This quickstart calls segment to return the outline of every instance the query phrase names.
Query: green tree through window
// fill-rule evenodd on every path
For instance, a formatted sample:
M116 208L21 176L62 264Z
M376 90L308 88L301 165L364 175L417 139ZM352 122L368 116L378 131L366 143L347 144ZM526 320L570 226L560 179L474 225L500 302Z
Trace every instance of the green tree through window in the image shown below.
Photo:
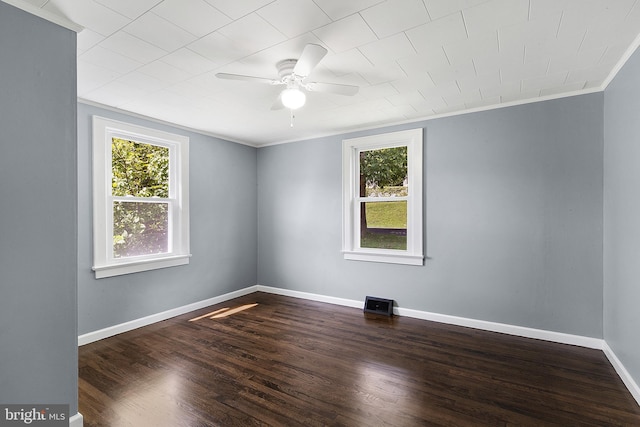
M114 197L113 206L113 257L118 258L163 253L168 252L169 205L165 199L169 199L169 148L117 138L112 138L112 193Z
M361 151L359 156L360 172L360 197L365 198L361 205L360 213L361 247L406 250L407 240L406 236L407 220L407 201L401 199L408 195L407 179L408 169L407 146L395 147Z

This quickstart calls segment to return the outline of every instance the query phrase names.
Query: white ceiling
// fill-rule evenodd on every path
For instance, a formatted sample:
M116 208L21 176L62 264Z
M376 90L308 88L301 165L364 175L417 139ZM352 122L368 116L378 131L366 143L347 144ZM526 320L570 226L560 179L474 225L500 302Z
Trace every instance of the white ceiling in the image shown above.
M113 107L255 146L315 137L545 98L602 90L634 47L640 30L640 0L150 0L25 0L32 5L86 27L78 36L78 93L79 99ZM311 75L309 80L358 85L361 91L354 97L309 92L306 105L295 113L294 127L290 127L289 110L270 110L282 87L215 78L218 71L277 79L276 63L282 59L297 58L307 43L317 43L330 51Z

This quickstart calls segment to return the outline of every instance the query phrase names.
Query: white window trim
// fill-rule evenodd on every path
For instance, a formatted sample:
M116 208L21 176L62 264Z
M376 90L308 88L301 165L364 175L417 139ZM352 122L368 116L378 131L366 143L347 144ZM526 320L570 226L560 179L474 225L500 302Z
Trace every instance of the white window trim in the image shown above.
M117 121L93 115L93 249L94 263L93 268L96 279L150 270L188 264L190 256L189 227L189 138L187 137ZM171 191L175 196L174 208L170 212L170 245L171 249L168 253L118 259L112 257L113 246L112 229L113 217L111 199L111 142L113 137L121 138L168 147L170 151L170 185L175 185Z
M343 252L345 260L353 260L413 265L423 265L424 258L423 249L423 128L343 140ZM407 199L407 250L397 250L366 248L360 248L360 205L358 201L359 193L359 152L375 149L396 147L407 146L409 195Z

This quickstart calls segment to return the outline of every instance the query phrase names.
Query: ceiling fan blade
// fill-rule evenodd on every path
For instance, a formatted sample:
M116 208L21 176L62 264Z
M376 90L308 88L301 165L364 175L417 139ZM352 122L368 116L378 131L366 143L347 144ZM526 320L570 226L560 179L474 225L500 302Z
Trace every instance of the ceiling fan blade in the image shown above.
M222 73L216 73L216 77L223 79L236 80L253 82L274 85L284 84L281 81L277 80L259 77L249 76L236 74Z
M359 89L359 86L328 83L314 82L306 83L305 82L304 87L308 90L314 92L322 92L331 93L348 96L352 96L358 93Z
M329 51L323 47L316 44L307 44L304 49L293 70L293 73L302 77L307 77Z

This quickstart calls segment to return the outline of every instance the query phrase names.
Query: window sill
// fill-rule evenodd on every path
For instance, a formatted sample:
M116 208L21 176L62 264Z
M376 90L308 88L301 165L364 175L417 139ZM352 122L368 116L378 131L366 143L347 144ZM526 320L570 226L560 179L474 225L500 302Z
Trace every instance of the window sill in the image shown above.
M349 260L363 261L385 263L422 266L425 258L421 255L413 255L405 253L400 254L391 252L367 252L343 251L344 259Z
M189 259L192 255L189 254L185 255L179 255L161 258L140 260L115 264L100 266L95 266L91 268L95 273L95 278L97 279L133 273L170 267L189 264Z

